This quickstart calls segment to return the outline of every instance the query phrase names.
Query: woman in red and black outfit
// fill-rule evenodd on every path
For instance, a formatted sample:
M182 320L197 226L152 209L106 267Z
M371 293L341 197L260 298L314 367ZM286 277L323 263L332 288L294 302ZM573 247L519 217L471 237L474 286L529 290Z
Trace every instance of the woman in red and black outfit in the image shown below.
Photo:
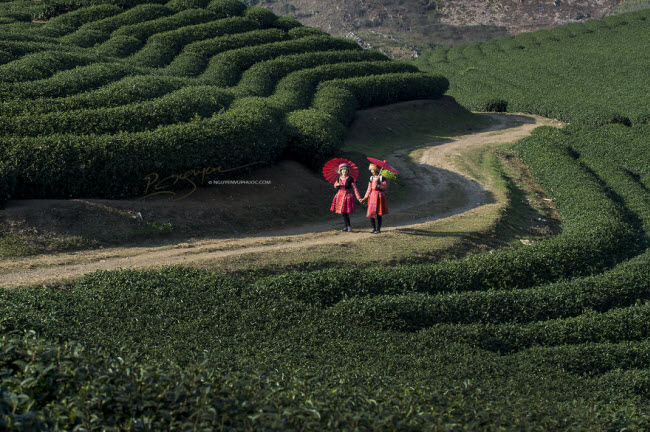
M345 226L341 231L352 231L350 221L349 214L355 210L355 206L354 197L361 201L361 197L354 180L349 174L350 172L350 166L346 162L339 165L339 179L334 183L334 187L338 189L338 191L333 199L330 210L335 213L343 215Z
M380 175L380 171L378 166L374 164L370 164L369 169L372 174L369 181L368 188L364 197L360 202L363 202L367 199L369 199L367 212L366 216L371 218L371 225L373 229L372 233L375 234L381 233L382 215L389 214L384 190L387 190L387 182L384 177ZM375 217L377 221L375 224Z

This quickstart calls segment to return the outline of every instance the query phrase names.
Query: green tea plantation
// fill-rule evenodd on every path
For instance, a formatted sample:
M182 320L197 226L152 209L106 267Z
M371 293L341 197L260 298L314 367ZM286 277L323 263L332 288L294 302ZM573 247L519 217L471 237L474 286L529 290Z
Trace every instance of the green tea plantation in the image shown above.
M606 17L601 20L592 20L500 39L425 53L415 63L427 70L444 74L450 81L449 94L471 109L486 111L502 111L534 113L566 121L597 126L610 123L633 124L649 123L650 115L648 104L650 85L647 70L650 59L650 53L646 48L650 43L650 7L640 11Z
M237 0L151 2L50 0L43 2L19 1L0 3L0 158L0 204L8 198L131 197L143 195L147 184L143 178L154 172L162 177L213 166L222 170L277 161L281 157L307 155L315 168L342 146L344 126L349 124L356 109L406 100L440 97L449 88L445 77L422 73L412 64L391 61L378 51L364 51L353 41L335 38L317 29L303 27L294 19L279 17L261 7L247 7ZM47 19L46 23L32 22L32 18Z
M648 84L648 12L644 11L422 56L434 74L420 73L412 64L394 62L283 18L227 0L176 0L163 4L144 4L127 9L118 1L62 0L44 3L40 13L57 15L38 27L21 19L17 2L3 2L0 48L2 92L0 189L22 196L118 196L139 191L131 179L151 168L175 170L202 160L244 162L264 152L270 160L285 153L309 163L308 154L329 154L357 108L420 97L437 97L446 90L468 107L506 109L560 117L572 123L562 129L541 127L511 148L553 200L562 218L562 234L527 246L410 266L296 271L265 277L235 277L181 265L152 270L98 271L71 283L0 291L0 430L240 430L641 431L650 429L650 143ZM308 134L319 123L332 135Z

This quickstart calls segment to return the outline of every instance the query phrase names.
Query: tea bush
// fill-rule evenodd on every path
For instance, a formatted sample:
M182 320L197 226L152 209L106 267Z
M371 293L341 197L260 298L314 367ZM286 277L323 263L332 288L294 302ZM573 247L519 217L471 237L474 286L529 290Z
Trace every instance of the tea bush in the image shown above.
M189 76L197 76L204 72L209 62L209 58L222 52L244 47L280 41L286 38L286 33L278 29L268 29L264 30L256 30L248 32L223 36L193 43L186 46L182 52L161 72L166 75Z
M11 93L12 98L36 99L42 97L68 97L98 88L127 76L145 74L146 71L136 68L114 63L97 63L84 66L79 66L73 69L58 72L48 78L38 80L22 81L2 86L5 91Z
M231 50L217 55L212 58L207 68L200 77L201 79L224 87L236 85L243 72L257 63L275 58L280 56L306 52L327 51L361 49L357 44L348 40L329 37L306 37L301 39L271 43Z
M7 135L19 135L25 137L32 137L59 134L85 135L92 134L109 134L123 132L134 132L150 130L162 125L168 125L189 121L197 116L210 117L215 113L228 107L235 97L222 89L208 86L192 86L186 87L153 100L115 107L67 112L56 112L40 115L4 118L0 119L0 133Z
M171 77L159 77L147 75L126 77L120 80L110 83L91 92L79 93L67 97L55 98L20 99L10 100L0 103L3 112L7 115L22 116L32 114L42 114L56 112L89 109L107 108L154 99L181 88L190 84L186 79Z
M260 96L268 96L272 94L275 87L279 81L290 73L300 70L314 68L326 64L330 64L359 61L384 61L388 60L385 55L377 51L339 50L280 56L274 59L257 63L243 73L236 89L244 94Z
M379 52L364 52L356 43L302 27L294 18L279 18L263 7L248 7L235 0L181 0L147 3L106 0L47 0L38 13L52 20L44 25L0 25L0 104L3 114L0 124L0 157L17 174L14 196L65 197L84 195L118 197L139 195L146 187L145 176L153 172L172 175L199 168L206 163L224 163L237 147L237 163L271 162L283 155L314 163L340 148L342 131L338 113L309 108L319 82L339 78L418 71L414 66L390 62ZM409 94L421 98L423 88L433 83L422 75L408 75L399 96L406 97L406 87L413 87ZM257 121L247 120L243 109L258 100ZM373 96L374 103L393 101L395 94L383 98ZM264 137L261 132L272 118L276 123ZM259 161L255 160L262 147L269 153ZM199 145L201 140L213 144L211 150ZM313 119L314 125L307 125L307 118ZM253 130L244 130L249 121ZM254 95L265 99L246 99ZM217 87L233 87L228 91Z
M216 19L216 15L209 11L201 9L188 9L173 15L130 25L122 26L113 32L111 36L127 36L132 37L144 42L154 34L169 31L188 26L212 21ZM165 6L169 7L169 3Z
M273 162L283 150L282 120L280 113L261 101L255 102L240 100L228 110L215 116L167 126L144 132L109 135L53 135L35 138L19 137L8 137L4 140L6 144L5 157L19 172L16 194L43 197L95 196L120 197L144 195L146 191L145 177L156 172L161 180L174 175L181 176L191 170L199 170L206 166L215 167L237 167L254 163Z
M549 30L541 30L464 47L462 46L425 53L414 62L428 71L442 74L450 80L449 93L465 106L475 110L494 111L528 112L569 122L597 126L614 123L639 124L647 122L648 112L647 99L639 92L647 86L643 75L637 72L650 66L650 55L640 47L650 44L650 13L646 10L568 25ZM492 101L500 101L497 106Z
M99 42L103 42L109 38L112 33L122 27L140 23L171 15L175 12L161 5L153 4L143 4L111 17L87 23L83 25L76 31L60 38L61 42L77 45L81 47L91 47Z
M72 32L76 30L83 25L92 22L108 18L114 16L123 11L121 8L115 5L105 4L82 8L50 19L40 30L42 34L55 37L59 37Z

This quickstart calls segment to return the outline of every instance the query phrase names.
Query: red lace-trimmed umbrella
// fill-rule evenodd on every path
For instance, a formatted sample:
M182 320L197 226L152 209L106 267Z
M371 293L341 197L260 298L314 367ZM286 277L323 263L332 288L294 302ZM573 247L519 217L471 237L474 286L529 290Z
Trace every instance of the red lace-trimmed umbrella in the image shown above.
M337 180L339 176L339 166L342 164L347 164L349 167L349 174L354 179L355 183L359 175L359 169L353 162L348 160L344 158L334 158L325 163L322 171L325 178L328 182L334 184Z
M393 173L399 174L399 171L391 166L386 160L379 160L374 158L368 157L366 158L372 163L388 171L395 172Z

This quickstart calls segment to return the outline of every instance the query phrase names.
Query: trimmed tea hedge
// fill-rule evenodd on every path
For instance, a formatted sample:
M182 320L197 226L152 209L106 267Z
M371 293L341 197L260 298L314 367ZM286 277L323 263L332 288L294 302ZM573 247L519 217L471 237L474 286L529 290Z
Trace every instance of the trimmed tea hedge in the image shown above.
M415 293L399 295L383 295L372 297L354 297L337 304L328 311L340 321L380 329L395 329L405 331L415 331L442 323L475 324L526 323L578 316L588 310L603 312L613 308L628 307L639 301L650 300L650 251L601 274L571 281L563 281L528 289L475 291L434 295Z
M237 16L242 16L246 10L246 5L238 0L213 0L208 4L207 9L211 10L218 14L220 18L232 17Z
M18 171L18 182L15 195L39 197L99 196L115 198L144 195L146 191L146 177L156 172L160 179L176 175L181 176L191 170L201 170L207 166L217 168L233 168L253 163L272 162L280 155L284 146L281 114L262 100L239 99L229 110L212 117L158 128L147 132L81 136L69 135L53 135L35 138L7 137L3 139L6 147L3 158Z
M40 30L44 34L50 36L59 37L72 32L76 30L83 25L92 22L108 18L114 16L124 11L115 5L104 4L82 8L50 19Z
M41 16L56 17L44 25L36 26L29 24L0 27L0 73L0 107L4 115L0 123L0 156L19 174L14 196L66 197L86 194L108 197L134 196L142 191L146 169L169 173L191 167L190 159L203 164L211 160L202 150L192 156L187 149L178 163L169 160L189 140L188 148L196 147L203 132L220 147L228 133L214 126L217 120L242 112L239 104L254 103L240 99L263 96L259 103L278 121L264 142L272 142L266 163L282 155L314 163L340 149L343 134L338 112L324 112L310 106L318 84L324 80L400 72L417 72L417 67L389 61L380 53L363 51L354 41L332 37L321 31L303 28L294 18L279 18L263 7L248 7L235 0L182 0L145 4L112 0L47 0ZM425 75L418 75L420 82L405 75L413 92L429 85ZM251 159L258 150L253 144L249 149L242 147L238 156ZM149 161L124 162L131 156L116 154L123 150ZM165 155L146 158L145 150ZM215 87L234 87L226 92ZM396 99L393 93L383 101ZM78 179L62 184L66 178ZM245 80L237 85L244 72Z
M197 116L208 117L219 111L228 107L235 97L225 90L207 86L190 86L173 92L151 101L119 106L114 108L105 108L67 112L56 112L40 115L0 118L0 133L6 135L19 135L25 137L45 136L55 134L71 134L75 135L104 134L123 132L136 132L150 130L162 125L167 125L189 121Z
M118 57L123 58L131 55L143 48L144 44L139 40L135 38L126 36L112 36L110 39L103 43L96 45L93 49L96 54L104 56Z
M377 51L370 51L346 50L344 51L332 51L318 52L281 56L274 59L257 63L243 73L237 87L237 91L247 95L270 96L278 82L289 73L304 69L310 69L327 64L361 61L384 61L388 60L385 55Z
M189 76L198 76L206 69L210 57L222 52L243 47L274 42L283 40L286 36L284 32L278 29L267 29L265 30L258 30L237 34L223 36L189 44L184 49L161 73L166 75Z
M81 47L91 47L96 44L107 40L113 32L117 30L121 27L144 22L174 14L172 10L161 5L151 4L142 4L112 17L88 23L83 25L75 32L60 38L61 42L77 45Z
M264 44L256 46L242 48L225 52L213 57L204 73L200 77L201 79L219 86L232 86L236 85L243 72L257 63L280 56L306 52L313 52L320 51L361 49L356 43L343 39L328 37L306 37L301 39Z
M112 5L124 9L134 8L143 4L164 4L169 0L43 0L41 8L36 15L41 19L46 20L65 14L72 13L77 10L82 8L86 8L99 5Z
M248 32L221 36L214 38L203 40L187 45L184 50L184 53L193 53L204 57L209 58L225 51L244 47L281 41L286 38L286 33L279 29L266 29L262 30L255 30Z
M160 67L168 65L181 51L185 45L208 38L211 38L223 35L248 32L256 29L256 25L252 21L239 17L235 17L186 27L176 30L155 34L148 41L144 48L127 59L131 64L152 67Z
M155 34L173 30L184 27L212 21L216 19L216 15L210 11L199 9L189 9L170 16L166 16L156 19L144 22L120 27L112 33L111 37L116 36L127 36L132 37L144 42L150 37Z
M647 88L647 79L637 71L650 68L650 54L641 47L650 45L650 9L641 11L568 25L549 30L542 30L482 43L437 50L422 55L414 62L426 70L445 75L450 81L450 94L470 109L533 113L569 122L598 126L614 123L627 124L642 124L648 121L650 109L643 89Z
M50 77L41 80L23 81L2 87L15 98L65 97L88 91L118 80L128 75L144 74L145 71L119 64L105 63L98 63L85 66L80 66L73 69L56 73Z
M409 72L407 73L392 73L362 77L337 79L325 81L318 85L312 106L338 117L339 121L347 125L351 123L354 113L354 109L394 103L407 100L426 99L439 99L447 90L450 84L445 77L438 75L432 75L421 73ZM357 103L349 102L349 94L353 95ZM329 90L334 87L345 90L343 92ZM340 100L332 100L332 98L343 98Z
M195 9L201 9L207 7L211 0L171 0L164 4L165 6L177 11L181 11Z
M0 103L0 109L7 115L17 115L42 114L56 112L76 110L106 108L144 101L156 98L191 84L187 79L168 77L149 76L145 75L124 78L118 81L110 83L105 86L91 92L76 94L72 96L61 98L43 98L29 100L17 99Z
M550 346L572 344L617 342L626 341L641 341L647 339L650 333L649 321L650 315L650 300L623 308L614 308L602 313L587 309L580 316L537 322L529 324L465 325L441 325L421 331L428 337L439 337L475 345L483 349L505 353L510 353L534 346Z
M12 62L0 66L0 82L9 83L41 79L49 77L58 72L72 69L78 66L83 66L97 61L97 57L93 55L89 54L66 52L37 52L39 53L30 54Z
M286 121L287 128L286 132L287 138L287 145L285 151L285 155L301 162L315 169L321 168L326 161L327 157L340 151L342 147L346 129L332 116L316 109L295 110L288 114Z
M319 82L340 78L346 78L369 75L374 75L401 72L413 72L418 70L410 64L391 61L364 61L360 62L328 64L310 69L301 70L291 73L279 81L271 100L274 105L286 112L309 107Z

